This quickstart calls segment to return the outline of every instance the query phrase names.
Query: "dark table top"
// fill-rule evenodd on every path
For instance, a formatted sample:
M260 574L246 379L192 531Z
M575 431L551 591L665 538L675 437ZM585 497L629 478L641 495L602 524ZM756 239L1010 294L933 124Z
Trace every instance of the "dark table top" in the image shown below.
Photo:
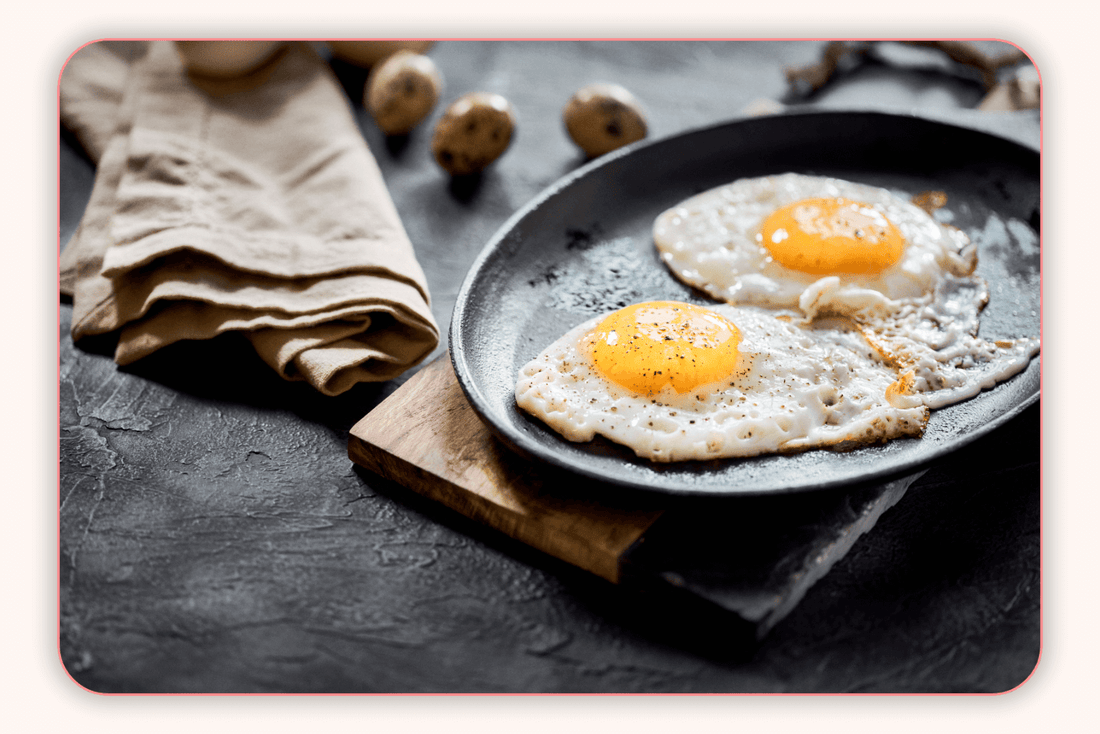
M1014 689L1035 669L1040 647L1039 405L934 466L754 650L730 655L713 643L721 629L695 630L691 617L671 609L655 615L622 589L519 545L355 468L347 456L348 429L411 375L330 398L279 378L233 337L170 347L122 370L101 349L74 346L68 334L71 306L62 302L60 329L60 652L70 676L90 690L108 692L996 692ZM358 103L365 71L333 63L353 99L365 139L377 159L428 279L435 317L445 329L464 273L490 236L529 198L585 162L564 133L559 111L573 90L596 79L624 84L644 101L654 138L741 116L755 101L786 99L784 68L817 61L822 42L440 42L429 52L446 77L445 101L474 89L500 92L518 108L520 120L514 145L474 186L452 187L428 153L430 122L399 146L385 139ZM971 125L1037 146L1038 112L976 112L984 91L976 77L908 49L886 49L811 97L791 101L823 108L891 108ZM71 137L61 133L61 242L70 238L89 195L95 169Z

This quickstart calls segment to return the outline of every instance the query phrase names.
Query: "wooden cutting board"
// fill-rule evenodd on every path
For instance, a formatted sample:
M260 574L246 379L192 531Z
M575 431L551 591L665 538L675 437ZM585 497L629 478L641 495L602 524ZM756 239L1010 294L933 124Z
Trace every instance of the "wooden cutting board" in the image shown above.
M358 464L529 545L616 583L620 578L620 559L662 513L659 507L616 507L561 495L546 485L549 477L535 465L520 458L494 439L467 401L455 377L447 355L427 365L352 428L349 443L349 457Z
M640 580L693 595L736 615L757 639L795 606L810 586L824 575L906 490L919 474L884 485L851 492L814 493L798 497L740 499L720 505L677 502L649 496L610 501L608 492L585 493L586 481L521 457L496 440L470 406L456 380L449 357L444 355L422 369L350 429L349 456L355 463L526 544L615 583Z

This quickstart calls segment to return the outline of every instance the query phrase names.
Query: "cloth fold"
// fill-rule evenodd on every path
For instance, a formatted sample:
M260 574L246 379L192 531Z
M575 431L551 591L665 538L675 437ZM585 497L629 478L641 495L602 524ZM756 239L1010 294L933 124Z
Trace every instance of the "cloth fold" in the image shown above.
M363 381L389 380L424 359L439 344L439 329L431 313L427 283L378 168L358 130L345 96L327 65L307 43L289 43L263 67L242 78L221 81L189 77L171 41L115 47L104 41L81 49L67 64L60 83L61 116L98 165L91 197L77 231L61 256L60 288L73 296L73 338L118 332L115 361L125 366L175 341L210 338L228 331L241 332L267 364L289 380L305 380L325 394L336 395Z

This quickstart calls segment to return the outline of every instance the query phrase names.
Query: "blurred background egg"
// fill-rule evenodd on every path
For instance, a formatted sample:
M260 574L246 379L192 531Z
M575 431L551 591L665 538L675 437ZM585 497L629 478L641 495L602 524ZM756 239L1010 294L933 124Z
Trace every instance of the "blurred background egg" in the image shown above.
M407 50L417 53L422 53L431 48L434 42L430 40L329 40L327 44L334 56L345 62L364 67L370 67L382 60L401 50Z
M365 88L364 104L381 130L388 135L406 134L428 116L440 97L443 82L441 74L435 64L429 57L407 50L399 50L372 69Z
M176 41L175 45L183 61L185 67L189 72L198 76L218 78L228 78L242 76L258 68L278 51L285 42L281 41L245 41L211 40L209 41Z
M645 115L639 102L630 91L620 85L605 83L596 83L584 87L574 93L563 110L563 119L569 136L591 159L646 137L648 130Z
M516 123L516 113L511 103L499 94L484 92L472 92L457 99L449 106L436 124L431 145L433 154L438 164L451 175L460 176L479 172L502 155L511 143Z

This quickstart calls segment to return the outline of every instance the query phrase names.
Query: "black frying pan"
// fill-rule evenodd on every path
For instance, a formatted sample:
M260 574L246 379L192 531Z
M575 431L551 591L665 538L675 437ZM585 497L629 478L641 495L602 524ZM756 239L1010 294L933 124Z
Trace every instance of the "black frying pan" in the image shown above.
M999 426L1039 398L1039 364L1036 358L1024 372L970 400L933 412L925 436L842 453L819 449L796 455L664 464L639 459L628 449L601 438L589 443L571 443L514 406L513 388L518 368L571 327L591 317L641 300L674 299L706 304L710 299L675 280L658 259L649 233L655 216L686 197L742 177L793 172L833 176L913 194L929 190L946 191L954 222L979 243L979 273L990 283L991 301L983 314L981 333L985 338L1039 336L1039 152L997 136L914 117L877 113L818 112L740 120L622 149L566 176L519 211L494 236L472 266L459 293L450 328L450 351L457 378L472 406L500 440L521 454L621 487L679 495L724 496L785 493L879 481L915 471Z

